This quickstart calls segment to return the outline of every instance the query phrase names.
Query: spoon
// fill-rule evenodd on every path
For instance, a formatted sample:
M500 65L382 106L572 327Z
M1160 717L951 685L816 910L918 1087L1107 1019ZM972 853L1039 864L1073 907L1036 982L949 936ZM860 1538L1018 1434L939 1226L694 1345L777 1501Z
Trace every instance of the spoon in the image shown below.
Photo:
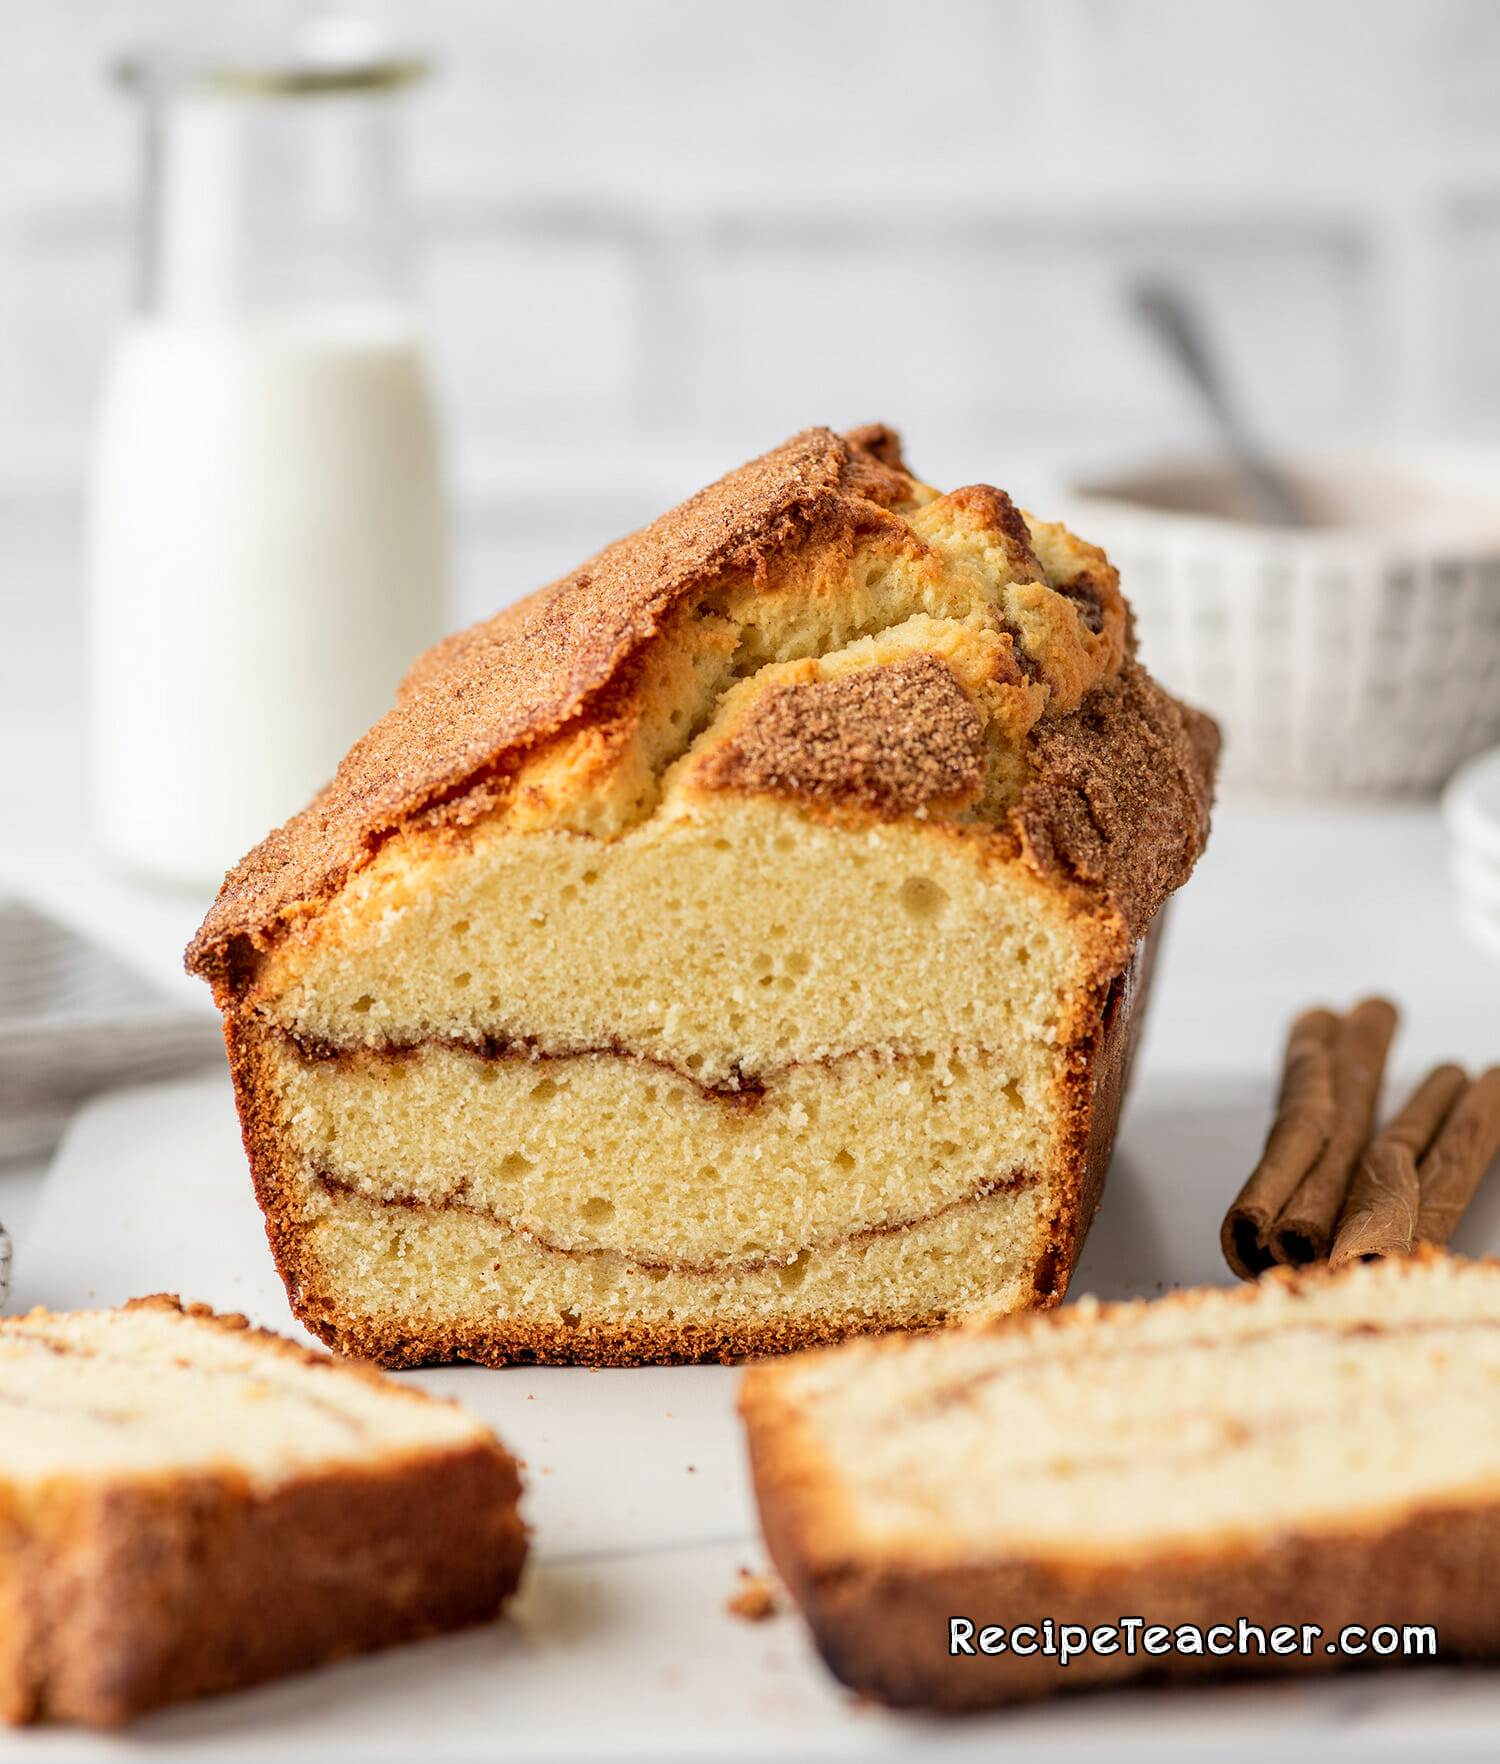
M1181 290L1166 282L1142 279L1131 288L1131 301L1136 314L1152 331L1196 393L1214 423L1224 447L1249 494L1257 519L1264 524L1283 527L1305 527L1313 524L1299 493L1260 447L1226 389L1195 306Z

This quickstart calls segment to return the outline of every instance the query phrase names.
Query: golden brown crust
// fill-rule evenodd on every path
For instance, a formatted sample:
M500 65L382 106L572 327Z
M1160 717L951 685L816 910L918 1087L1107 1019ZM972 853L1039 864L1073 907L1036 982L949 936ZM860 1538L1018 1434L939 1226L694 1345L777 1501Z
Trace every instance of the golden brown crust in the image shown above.
M1212 720L1173 699L1131 658L1115 678L1102 682L1075 713L1036 725L1028 741L1030 774L1011 820L1026 858L1038 872L1110 904L1124 922L1126 948L1143 934L1170 894L1187 879L1207 839L1219 734Z
M169 1702L250 1685L346 1655L493 1619L518 1582L527 1546L516 1463L490 1435L471 1443L346 1469L306 1473L266 1493L233 1472L56 1480L23 1504L0 1488L0 1720L57 1720L109 1728ZM197 1305L162 1295L132 1303L174 1310L227 1331L245 1331L304 1363L333 1366L325 1355ZM422 1392L400 1390L371 1367L343 1364L337 1373L379 1383L387 1392L424 1402Z
M961 1615L985 1624L1118 1625L1124 1616L1201 1629L1245 1618L1269 1634L1279 1625L1318 1624L1325 1642L1350 1624L1431 1624L1444 1658L1500 1656L1500 1616L1488 1591L1500 1569L1500 1502L1479 1496L1470 1505L1430 1506L1384 1521L1279 1532L1212 1551L1173 1550L1134 1564L1013 1558L952 1563L906 1551L875 1553L862 1543L832 1464L802 1426L799 1408L783 1394L779 1367L750 1369L740 1395L761 1522L771 1560L807 1620L819 1651L834 1674L851 1688L884 1703L959 1713L1147 1676L1178 1678L1237 1672L1325 1671L1356 1662L1317 1649L1309 1656L1214 1656L1081 1653L1064 1670L1053 1656L949 1654L949 1618ZM1208 1302L1255 1306L1258 1293L1278 1286L1295 1295L1358 1271L1277 1268L1253 1286L1182 1291L1153 1304L1191 1312ZM1088 1332L1113 1313L1140 1310L1140 1301L969 1323L967 1330ZM875 1353L901 1354L907 1341L896 1335L872 1346ZM1443 1257L1425 1249L1403 1264L1410 1269Z
M855 452L867 454L884 466L909 478L915 476L905 461L899 434L885 424L872 423L859 426L845 433L845 439Z
M339 1309L332 1299L320 1320L303 1319L337 1353L366 1357L391 1371L464 1362L497 1368L513 1365L575 1366L629 1368L657 1365L738 1364L744 1361L833 1346L859 1335L897 1330L919 1334L948 1326L954 1320L947 1314L894 1314L873 1318L864 1311L760 1320L754 1323L680 1323L671 1325L533 1323L515 1319L492 1324L460 1325L419 1316L381 1321Z
M1167 1560L1127 1576L1066 1572L1036 1564L904 1569L852 1564L841 1572L809 1571L798 1534L774 1494L761 1493L761 1513L769 1554L809 1623L817 1648L834 1675L855 1691L891 1706L970 1711L1143 1678L1197 1679L1230 1673L1323 1672L1361 1662L1327 1653L1321 1640L1309 1655L1237 1655L1231 1659L1173 1653L1160 1658L1084 1652L1062 1668L1055 1657L1002 1654L952 1657L948 1652L949 1618L967 1616L978 1627L1052 1620L1055 1625L1118 1626L1123 1616L1203 1631L1244 1618L1270 1636L1280 1625L1316 1625L1321 1638L1336 1638L1346 1625L1426 1624L1434 1627L1443 1660L1500 1656L1500 1616L1490 1592L1500 1571L1500 1504L1425 1512L1376 1533L1282 1534L1261 1547L1215 1560ZM751 1438L757 1488L771 1489L773 1444Z
M115 1485L74 1501L59 1532L28 1555L17 1603L30 1617L23 1672L0 1688L0 1714L13 1721L56 1720L109 1728L170 1702L246 1686L351 1654L493 1619L518 1581L527 1542L516 1509L519 1486L512 1461L479 1443L420 1463L310 1476L263 1496L227 1474Z
M1082 1056L1070 1062L1064 1082L1070 1091L1064 1115L1073 1141L1068 1154L1082 1174L1073 1207L1063 1207L1055 1224L1050 1264L1046 1258L1038 1272L1037 1295L1041 1305L1060 1303L1065 1295L1102 1196L1149 1003L1163 921L1159 914L1133 950L1126 967L1110 984Z

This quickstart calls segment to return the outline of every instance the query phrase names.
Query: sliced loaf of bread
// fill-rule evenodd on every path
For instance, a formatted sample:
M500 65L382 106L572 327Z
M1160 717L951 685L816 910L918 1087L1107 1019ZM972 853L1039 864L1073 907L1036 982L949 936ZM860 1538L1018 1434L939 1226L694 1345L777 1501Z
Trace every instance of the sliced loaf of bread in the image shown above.
M1218 737L1208 719L1174 702L1137 662L1117 575L1101 551L980 483L942 494L906 469L893 433L876 427L844 436L814 428L733 473L555 583L418 660L391 711L350 750L331 785L236 866L188 953L221 1004L252 1178L293 1309L326 1343L395 1366L457 1359L612 1364L743 1358L890 1328L942 1325L976 1309L1047 1307L1063 1294L1099 1198L1144 1005L1159 914L1204 847Z
M750 1370L741 1394L766 1542L833 1672L848 1685L890 1704L974 1708L1134 1676L1248 1669L1316 1669L1431 1649L1404 1629L1432 1626L1439 1658L1500 1654L1500 1262L1469 1263L1431 1253L1326 1274L1277 1273L1239 1291L1190 1290L1150 1303L1104 1306L1089 1301L1043 1316L848 1346ZM1071 1625L1071 1662L1061 1660L1061 1626ZM1147 1627L1164 1629L1163 1646L1147 1648Z
M344 1655L493 1618L517 1582L526 1547L516 1466L492 1435L455 1405L200 1308L157 1297L113 1311L32 1314L0 1321L0 1719L56 1719L108 1727L164 1703L252 1683Z

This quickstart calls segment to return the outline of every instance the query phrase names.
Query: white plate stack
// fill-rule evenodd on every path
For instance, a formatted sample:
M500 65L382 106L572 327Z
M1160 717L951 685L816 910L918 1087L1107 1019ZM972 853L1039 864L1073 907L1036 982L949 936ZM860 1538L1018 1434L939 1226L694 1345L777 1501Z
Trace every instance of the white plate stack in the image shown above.
M1500 748L1494 748L1472 760L1458 771L1445 791L1443 801L1444 817L1449 837L1449 866L1459 894L1460 916L1469 935L1500 960Z

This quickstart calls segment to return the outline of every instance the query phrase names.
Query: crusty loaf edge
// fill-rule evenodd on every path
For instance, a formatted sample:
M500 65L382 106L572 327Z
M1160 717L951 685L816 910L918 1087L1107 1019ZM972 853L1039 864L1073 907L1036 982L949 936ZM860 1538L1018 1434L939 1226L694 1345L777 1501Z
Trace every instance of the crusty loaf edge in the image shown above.
M1392 1524L1359 1521L1289 1532L1212 1551L1153 1551L1138 1564L1012 1558L964 1562L880 1553L865 1544L844 1501L836 1471L814 1442L773 1366L751 1366L742 1380L739 1402L767 1552L809 1626L816 1649L837 1679L855 1692L893 1707L964 1713L1140 1679L1199 1679L1242 1674L1325 1672L1361 1664L1357 1657L1330 1654L1322 1644L1309 1655L1161 1656L1083 1653L1064 1668L1050 1657L949 1653L949 1618L965 1616L977 1625L1055 1622L1093 1629L1134 1615L1170 1628L1250 1621L1268 1633L1278 1625L1317 1624L1325 1644L1347 1625L1432 1625L1441 1661L1500 1657L1500 1612L1492 1593L1500 1567L1500 1488L1471 1503L1415 1507ZM971 1322L967 1329L1077 1328L1123 1304ZM1350 1271L1276 1269L1262 1279L1291 1286L1349 1277ZM910 1338L890 1335L861 1351L900 1354ZM1201 1296L1195 1288L1154 1302L1193 1308ZM1233 1302L1254 1303L1257 1286L1236 1288Z
M0 1483L0 1721L65 1721L105 1729L179 1700L242 1688L333 1660L427 1635L492 1621L518 1584L528 1547L517 1464L492 1435L481 1434L471 1445L388 1455L385 1464L305 1474L265 1495L233 1472L124 1477L97 1487L63 1476L24 1496ZM261 1330L256 1337L310 1363L330 1364L325 1355ZM391 1395L424 1402L369 1367L343 1363L340 1371L378 1381ZM245 1320L192 1305L188 1314L228 1329L245 1329ZM136 1302L176 1306L174 1298Z

